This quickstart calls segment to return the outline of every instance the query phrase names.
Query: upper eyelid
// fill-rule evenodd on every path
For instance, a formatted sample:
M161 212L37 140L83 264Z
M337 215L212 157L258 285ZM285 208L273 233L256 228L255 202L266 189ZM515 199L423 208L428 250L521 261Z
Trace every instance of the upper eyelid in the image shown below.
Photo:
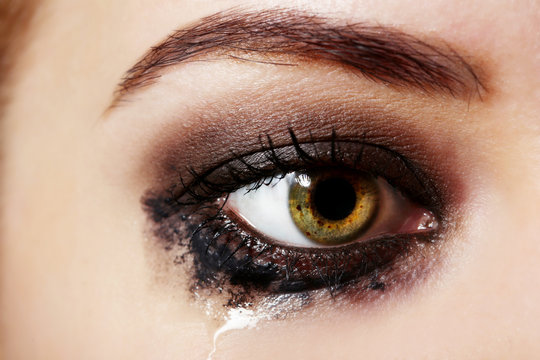
M160 133L159 137L146 153L137 169L138 175L143 174L145 180L164 182L164 186L169 186L178 179L179 174L184 176L186 181L190 181L188 174L182 175L190 167L194 167L198 174L220 166L232 160L231 153L244 156L261 151L260 136L270 135L275 148L291 146L291 141L288 129L292 128L300 142L305 143L331 141L333 128L338 135L341 142L350 141L390 145L405 156L411 155L411 151L422 154L421 158L425 158L430 151L431 135L412 125L406 116L396 113L386 107L381 109L368 106L364 103L358 108L358 102L351 104L339 102L333 105L329 100L325 107L305 106L296 102L284 104L278 113L274 112L273 107L268 108L259 106L255 108L249 104L236 111L233 116L227 109L221 114L222 107L214 114L214 110L207 110L210 114L200 120L195 116L197 126L189 127L183 136L178 136L176 132ZM320 119L319 126L312 128L310 124L314 118ZM345 105L349 109L345 114L342 110ZM388 119L392 119L392 126L388 126ZM414 147L408 143L414 140Z
M258 12L229 11L206 17L190 27L176 31L163 42L153 47L126 73L115 94L111 107L115 106L128 94L135 90L153 83L163 69L197 57L206 56L219 51L228 54L241 52L258 53L270 53L338 62L358 71L370 80L442 94L444 93L469 100L476 94L480 99L486 88L484 76L480 77L480 72L448 45L432 40L424 41L390 27L363 24L341 25L331 20L297 11L281 9L274 9Z
M180 192L174 195L175 191L171 191L171 195L180 198L186 194L191 198L201 200L207 196L211 198L217 195L210 190L217 186L220 190L220 194L223 190L219 184L224 178L232 177L238 188L254 181L253 175L263 181L268 177L278 176L282 173L298 170L298 161L302 161L303 165L324 166L344 166L347 162L343 157L342 146L360 146L362 153L374 150L380 153L384 153L400 163L414 178L417 183L423 185L423 191L432 195L436 193L436 189L428 189L427 179L411 161L397 151L382 145L353 139L345 139L341 140L334 130L328 138L319 140L312 139L299 141L290 127L288 131L291 137L291 144L274 147L270 136L267 144L262 142L258 150L248 152L244 154L234 155L231 159L206 169L199 173L191 168L187 169L191 179L187 182L180 176ZM319 148L324 143L333 153L328 160L322 160L323 156L319 156ZM242 181L233 174L244 172L251 174L246 180ZM270 172L266 173L262 169L269 164L273 165ZM291 154L282 154L279 150L288 150ZM295 159L291 165L286 164L290 159ZM217 183L213 182L216 177L221 180ZM308 158L302 158L302 153L308 156ZM354 159L354 166L357 166L357 159ZM229 189L234 192L237 187ZM248 159L254 155L256 159ZM235 167L234 162L240 163ZM349 148L344 153L349 153ZM205 195L206 190L210 193ZM203 193L198 193L199 189ZM216 172L216 176L212 177Z

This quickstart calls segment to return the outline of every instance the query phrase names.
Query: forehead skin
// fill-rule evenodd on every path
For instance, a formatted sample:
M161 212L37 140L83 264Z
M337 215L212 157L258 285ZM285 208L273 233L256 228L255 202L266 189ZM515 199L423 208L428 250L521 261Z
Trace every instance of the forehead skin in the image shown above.
M150 48L175 30L210 14L237 6L253 9L292 5L290 1L217 1L139 0L95 1L46 0L37 12L31 39L17 60L17 72L3 120L2 221L0 253L1 346L6 358L36 359L109 358L206 358L212 346L213 325L164 270L158 276L145 257L144 217L138 201L145 189L129 175L143 156L129 138L145 140L157 131L147 124L120 125L122 137L102 120L123 74ZM413 34L434 36L465 50L485 68L490 78L490 97L450 124L437 124L446 137L456 136L456 151L463 160L464 171L476 174L468 180L475 191L467 207L468 217L453 257L447 259L444 276L417 291L410 301L397 301L373 314L349 309L340 312L327 309L332 318L304 318L266 323L255 329L233 332L220 340L219 354L223 359L264 358L359 358L471 358L533 358L540 352L537 321L540 317L540 252L538 216L540 209L540 127L540 3L536 1L359 1L294 1L296 7L333 17L394 26ZM471 170L466 168L471 158L478 166ZM441 107L440 111L450 116L453 110ZM196 84L185 71L187 84Z

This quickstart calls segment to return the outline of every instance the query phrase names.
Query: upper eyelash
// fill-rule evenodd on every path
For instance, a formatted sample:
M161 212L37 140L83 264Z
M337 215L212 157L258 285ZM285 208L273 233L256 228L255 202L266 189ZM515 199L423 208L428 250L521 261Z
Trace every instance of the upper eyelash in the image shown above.
M429 181L419 170L416 166L398 152L381 145L365 142L365 135L361 136L364 140L360 142L356 140L340 139L333 129L330 138L326 140L316 140L312 138L305 142L300 142L290 127L288 131L298 160L295 164L288 164L281 159L277 151L292 145L276 146L269 135L259 137L260 149L243 154L232 153L230 159L207 170L200 172L191 167L187 170L191 178L189 183L185 182L184 177L180 176L180 182L172 186L170 190L171 196L177 199L179 205L191 205L210 200L221 194L233 192L251 183L250 190L256 190L261 186L271 182L275 179L283 177L287 172L302 170L320 165L325 166L336 166L343 165L343 154L339 153L339 143L354 143L362 145L354 161L354 166L360 163L365 147L379 148L384 151L399 159L408 170L415 176L418 183L423 187L423 191L437 197L436 190ZM227 169L228 173L235 182L227 184L223 183L217 184L209 180L208 176L218 169ZM257 168L255 163L248 163L244 158L262 153L265 160L274 166L268 170ZM317 151L316 143L329 142L331 150L330 161L323 159ZM312 146L315 153L315 158L307 153L301 146ZM233 166L234 162L240 162L245 168L241 170Z

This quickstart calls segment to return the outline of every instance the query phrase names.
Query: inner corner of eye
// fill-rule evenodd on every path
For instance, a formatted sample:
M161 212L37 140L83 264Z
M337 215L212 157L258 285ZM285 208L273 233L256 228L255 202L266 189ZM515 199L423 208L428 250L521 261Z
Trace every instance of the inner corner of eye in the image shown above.
M235 215L241 227L257 235L270 239L279 244L292 247L321 247L336 246L368 240L383 236L406 234L414 234L436 230L439 225L437 218L432 212L412 201L382 178L355 171L322 170L307 172L292 172L270 179L264 179L256 184L250 184L230 194L224 210Z

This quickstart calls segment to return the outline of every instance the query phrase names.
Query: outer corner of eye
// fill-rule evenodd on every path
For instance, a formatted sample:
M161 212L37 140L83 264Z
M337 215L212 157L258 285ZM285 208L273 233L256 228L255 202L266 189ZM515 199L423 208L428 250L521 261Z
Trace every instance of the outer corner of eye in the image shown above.
M338 246L356 242L360 242L386 236L421 233L436 230L439 225L437 218L432 212L413 202L383 179L363 172L348 170L327 169L307 172L292 172L268 181L264 185L254 188L249 185L238 190L230 195L226 209L247 224L251 231L270 239L283 246L304 248Z

